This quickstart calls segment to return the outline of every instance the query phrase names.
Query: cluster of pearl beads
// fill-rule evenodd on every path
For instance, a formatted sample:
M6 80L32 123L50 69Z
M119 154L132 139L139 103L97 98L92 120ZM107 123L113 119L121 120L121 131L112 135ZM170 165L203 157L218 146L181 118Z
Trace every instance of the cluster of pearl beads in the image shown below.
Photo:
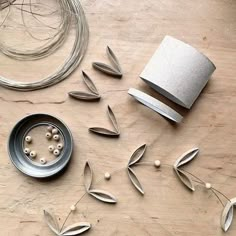
M37 152L33 150L28 149L30 148L25 148L24 151L24 153L34 159L35 157L36 159L37 153ZM28 136L25 137L26 144L27 142L29 145L32 141L32 137L28 135Z

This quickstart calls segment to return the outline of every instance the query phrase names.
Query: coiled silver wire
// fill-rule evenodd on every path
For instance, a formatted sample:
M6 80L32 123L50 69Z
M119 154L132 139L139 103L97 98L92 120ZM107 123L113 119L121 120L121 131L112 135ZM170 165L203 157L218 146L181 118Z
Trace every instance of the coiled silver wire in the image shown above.
M22 82L13 80L0 76L0 85L10 89L21 91L29 91L36 90L48 87L60 82L66 78L77 68L84 56L88 45L89 35L89 30L85 15L82 7L79 0L59 0L60 6L65 14L62 15L66 18L63 21L64 27L62 27L63 31L63 34L50 44L45 46L44 48L35 52L28 51L24 52L16 51L0 45L0 51L10 57L21 60L33 60L41 58L51 53L62 44L69 30L71 18L71 14L74 16L76 25L75 30L75 40L71 51L68 57L63 64L59 68L59 69L52 74L41 80L34 82Z

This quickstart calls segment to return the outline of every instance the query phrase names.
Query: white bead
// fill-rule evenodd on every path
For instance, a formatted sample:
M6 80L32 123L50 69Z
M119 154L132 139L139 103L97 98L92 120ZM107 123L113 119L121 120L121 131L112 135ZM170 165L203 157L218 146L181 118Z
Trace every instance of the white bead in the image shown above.
M55 147L52 145L51 144L48 148L49 151L52 152L54 151Z
M155 160L154 162L154 166L157 168L158 168L162 165L161 164L160 160Z
M52 128L52 134L58 134L58 129L54 128L53 130Z
M57 134L56 133L53 137L54 140L58 141L60 138L61 137Z
M29 143L32 141L32 137L30 136L26 136L25 139L26 142Z
M76 206L74 205L73 204L70 208L71 211L75 211L76 210Z
M25 148L24 151L25 154L29 154L30 153L30 149L29 148Z
M206 183L205 186L207 189L211 189L212 187L210 183Z
M49 132L48 131L45 135L45 136L47 139L51 139L52 138L52 134Z
M53 128L52 126L48 126L47 129L49 132L52 132Z
M53 153L55 156L59 156L60 155L60 151L57 149L56 148L53 152Z
M45 158L41 158L40 161L41 164L46 164L47 162Z
M37 155L36 151L31 151L30 153L30 157L35 158Z
M62 143L58 143L60 144L57 144L57 148L58 150L62 150L64 146Z
M110 180L111 176L112 175L108 172L107 171L104 175L104 176L106 180Z

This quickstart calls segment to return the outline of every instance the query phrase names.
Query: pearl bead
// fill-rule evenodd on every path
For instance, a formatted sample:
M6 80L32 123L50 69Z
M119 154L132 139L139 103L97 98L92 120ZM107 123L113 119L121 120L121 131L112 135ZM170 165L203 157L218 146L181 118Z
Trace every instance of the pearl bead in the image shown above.
M48 126L47 129L49 132L52 132L53 128L52 126Z
M73 204L70 208L71 211L75 211L76 210L76 206L74 205Z
M207 189L211 189L212 187L210 183L206 183L205 186Z
M58 141L60 138L61 137L57 134L56 133L53 137L54 140Z
M62 143L58 143L60 144L57 144L57 148L58 150L62 150L64 146Z
M58 134L58 129L54 128L53 130L52 128L52 134Z
M60 155L60 151L57 149L56 148L53 152L53 153L55 156L59 156Z
M111 176L112 175L108 172L107 171L104 175L104 176L106 180L110 180Z
M30 153L30 157L35 158L37 155L36 151L31 151Z
M48 148L49 151L52 152L54 151L55 147L52 145L51 144Z
M155 160L154 162L154 166L157 168L158 168L162 165L161 164L160 160Z
M45 158L41 158L40 161L41 164L46 164L47 162Z
M52 135L50 132L47 132L45 135L45 136L47 139L51 139Z
M26 142L28 143L32 142L32 137L30 136L26 136L25 139Z
M30 149L29 148L25 148L24 151L24 153L28 155L30 153Z

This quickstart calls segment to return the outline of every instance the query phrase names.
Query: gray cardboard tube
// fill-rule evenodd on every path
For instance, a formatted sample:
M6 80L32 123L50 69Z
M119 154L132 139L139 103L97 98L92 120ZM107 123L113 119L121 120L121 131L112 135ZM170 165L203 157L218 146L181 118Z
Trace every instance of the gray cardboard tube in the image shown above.
M196 100L200 93L207 83L210 77L216 68L215 66L208 58L191 46L181 41L169 36L165 36L159 47L154 54L142 72L140 76L146 83L158 92L174 102L186 108L190 109L194 102Z

